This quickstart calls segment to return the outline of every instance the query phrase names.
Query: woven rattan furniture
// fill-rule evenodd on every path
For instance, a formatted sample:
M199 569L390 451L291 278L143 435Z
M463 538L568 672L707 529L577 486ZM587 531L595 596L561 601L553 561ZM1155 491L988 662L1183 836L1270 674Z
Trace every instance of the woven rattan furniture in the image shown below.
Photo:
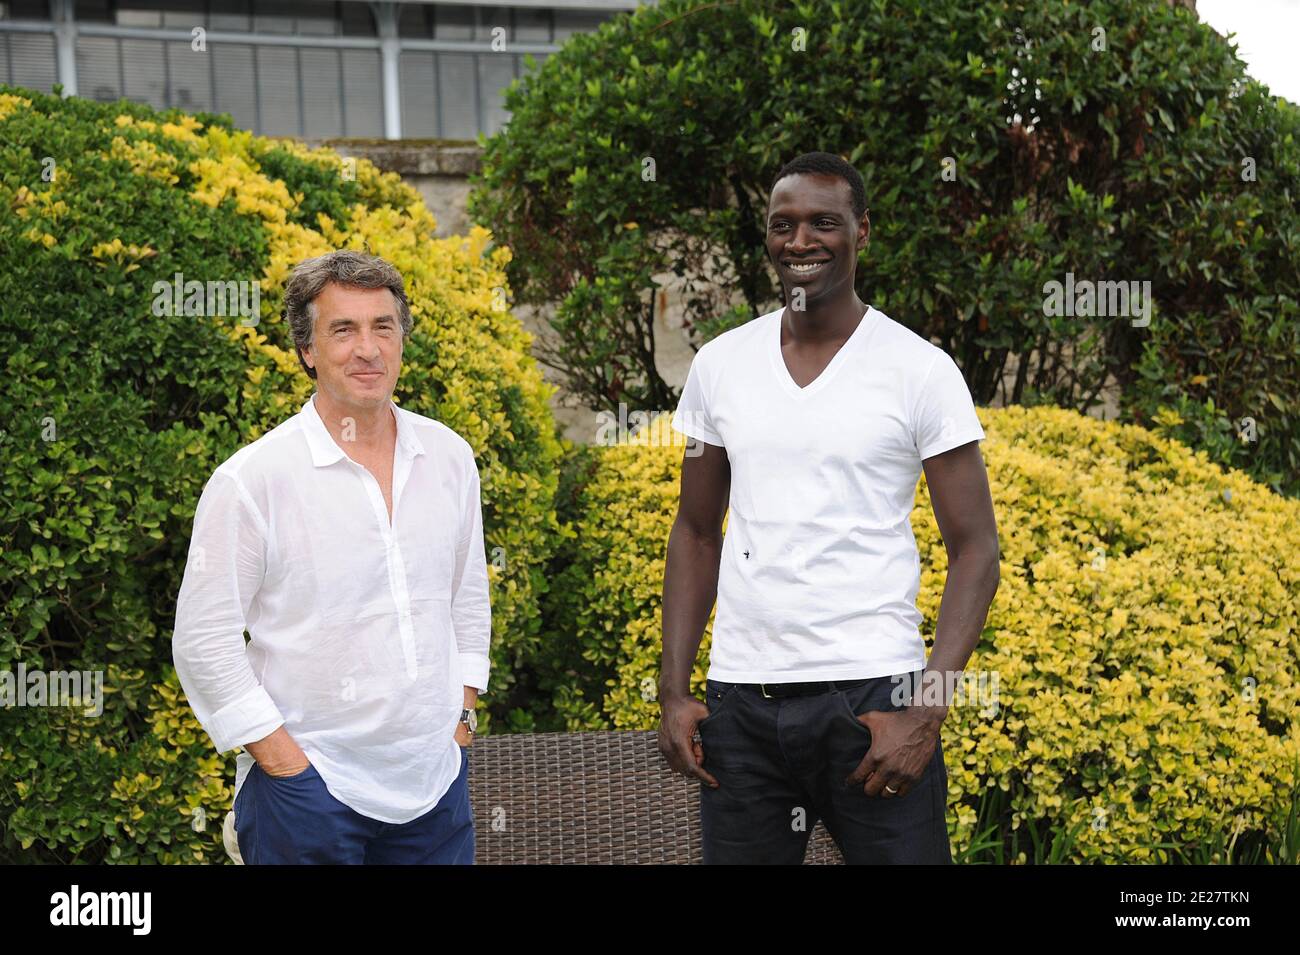
M480 736L470 750L469 784L476 829L476 864L698 864L702 861L699 828L699 783L671 774L658 750L655 731L610 731L583 733L511 734ZM820 821L813 831L805 861L814 864L843 864L841 855ZM232 813L225 819L225 845L232 858L239 863Z
M659 751L654 731L609 731L605 732L491 735L475 739L470 754L470 791L476 822L476 864L700 864L699 783L672 774ZM805 861L816 864L842 864L842 857L820 822L816 825Z

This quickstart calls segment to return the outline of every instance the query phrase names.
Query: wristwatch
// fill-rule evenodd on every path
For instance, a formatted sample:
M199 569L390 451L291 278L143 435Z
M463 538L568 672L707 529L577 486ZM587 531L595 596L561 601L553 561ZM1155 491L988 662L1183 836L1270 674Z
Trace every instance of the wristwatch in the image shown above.
M476 731L477 723L476 710L467 708L462 710L459 722L467 725L471 738Z

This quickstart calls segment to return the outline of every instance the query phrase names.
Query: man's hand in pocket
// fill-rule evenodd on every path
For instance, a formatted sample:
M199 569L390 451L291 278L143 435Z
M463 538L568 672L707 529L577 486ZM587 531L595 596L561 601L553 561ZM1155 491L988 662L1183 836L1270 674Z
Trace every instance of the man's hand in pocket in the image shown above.
M266 774L277 778L295 775L302 772L311 765L305 753L293 739L283 725L261 740L247 744L245 748Z

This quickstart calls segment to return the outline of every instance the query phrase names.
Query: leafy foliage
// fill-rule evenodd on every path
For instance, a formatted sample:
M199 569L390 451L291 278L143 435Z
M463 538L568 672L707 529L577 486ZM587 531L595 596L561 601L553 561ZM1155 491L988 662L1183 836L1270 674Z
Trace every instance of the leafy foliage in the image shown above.
M279 316L283 285L295 263L337 247L365 248L392 261L406 279L416 327L406 344L396 400L455 429L475 448L482 481L494 620L492 687L484 728L516 706L516 674L539 649L544 568L558 534L553 501L560 448L547 402L550 392L528 352L529 338L505 306L506 248L488 250L489 234L477 227L466 237L435 238L435 222L413 189L369 164L232 129L229 118L160 113L134 103L102 104L5 88L0 97L0 399L0 669L105 671L105 711L95 718L57 707L0 709L0 858L45 861L172 862L220 858L220 814L229 808L235 758L217 755L191 714L172 673L170 636L195 506L204 483L223 459L297 411L312 391ZM172 283L177 272L186 280L261 283L260 315L158 315L154 282Z
M1188 11L1159 0L1104 0L1088 3L836 0L742 0L720 4L665 0L576 37L506 94L512 122L489 141L471 212L517 253L509 274L520 301L554 309L543 356L593 408L670 409L678 398L654 363L654 321L667 277L682 282L685 317L697 343L779 305L781 291L764 249L766 202L771 179L785 162L806 151L839 152L863 173L873 233L858 270L859 295L954 355L979 403L1053 404L1088 411L1112 391L1126 420L1159 427L1288 493L1300 493L1300 159L1298 110L1247 77L1230 45ZM1045 315L1045 285L1069 274L1090 281L1151 282L1150 325L1133 326L1130 317Z
M1300 631L1300 504L1151 431L1049 407L977 410L988 439L982 444L1000 535L1000 587L958 697L942 727L955 851L964 858L992 861L1226 861L1225 832L1239 855L1295 860L1295 805L1300 796ZM661 595L667 540L675 516L681 452L664 416L619 446L589 450L561 504L572 534L556 559L565 562L548 597L548 616L557 623L550 668L554 719L567 729L655 728L662 628ZM917 602L931 647L948 564L923 477L911 519L923 569ZM708 630L691 679L694 692L702 693L710 640Z

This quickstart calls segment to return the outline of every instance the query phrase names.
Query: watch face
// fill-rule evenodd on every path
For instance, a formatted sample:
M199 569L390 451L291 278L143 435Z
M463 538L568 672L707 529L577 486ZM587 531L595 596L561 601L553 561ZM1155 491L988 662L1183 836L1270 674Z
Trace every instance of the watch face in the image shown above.
M469 728L472 733L477 731L477 720L476 711L472 709L469 709L466 717L462 722L466 722Z

